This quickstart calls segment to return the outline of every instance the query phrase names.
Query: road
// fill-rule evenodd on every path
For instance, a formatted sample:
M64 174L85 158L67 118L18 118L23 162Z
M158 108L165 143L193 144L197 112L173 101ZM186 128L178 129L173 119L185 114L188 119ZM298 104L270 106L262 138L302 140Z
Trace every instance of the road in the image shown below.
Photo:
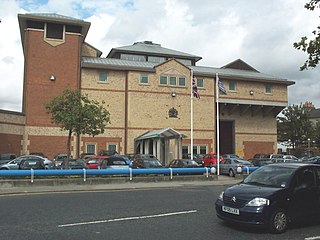
M297 226L280 235L274 235L260 229L252 229L248 227L236 227L224 223L215 216L214 201L224 186L203 185L195 186L186 186L184 187L150 188L140 189L104 190L96 191L41 193L34 194L30 193L5 195L0 196L0 217L1 221L0 225L1 239L8 240L28 239L32 240L69 239L85 240L100 239L137 239L142 240L173 239L177 240L200 239L246 240L250 239L259 240L288 239L292 240L299 239L313 240L320 236L320 225L305 224L304 226Z

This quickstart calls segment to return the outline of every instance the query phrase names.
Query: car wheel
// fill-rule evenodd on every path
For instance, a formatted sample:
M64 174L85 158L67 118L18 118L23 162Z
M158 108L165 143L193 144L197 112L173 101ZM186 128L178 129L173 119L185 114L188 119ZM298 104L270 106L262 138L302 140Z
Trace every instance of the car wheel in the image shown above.
M235 175L234 171L231 169L229 171L229 175L230 177L234 177Z
M285 232L288 226L289 220L287 213L282 209L276 209L272 214L270 218L270 224L269 228L272 233L281 233Z

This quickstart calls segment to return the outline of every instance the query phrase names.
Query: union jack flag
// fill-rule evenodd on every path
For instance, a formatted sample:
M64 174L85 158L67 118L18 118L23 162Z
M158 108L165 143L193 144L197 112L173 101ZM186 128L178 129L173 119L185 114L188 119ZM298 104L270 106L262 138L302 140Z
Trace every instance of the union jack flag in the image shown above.
M199 95L196 83L196 78L193 77L192 80L192 89L193 97L200 99L200 95Z

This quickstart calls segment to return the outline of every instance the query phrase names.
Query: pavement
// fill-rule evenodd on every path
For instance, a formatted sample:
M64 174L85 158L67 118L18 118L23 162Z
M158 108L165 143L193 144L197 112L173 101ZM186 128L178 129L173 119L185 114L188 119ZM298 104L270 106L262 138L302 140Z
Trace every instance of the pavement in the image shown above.
M131 189L162 188L190 187L201 186L223 185L227 186L239 183L243 178L242 174L234 177L210 175L211 176L176 176L171 179L168 177L137 177L130 180L129 178L125 177L120 178L118 177L111 177L105 178L95 177L83 179L83 178L77 178L71 177L67 178L35 179L0 179L0 195L22 194L33 193L67 192L88 191L122 190Z

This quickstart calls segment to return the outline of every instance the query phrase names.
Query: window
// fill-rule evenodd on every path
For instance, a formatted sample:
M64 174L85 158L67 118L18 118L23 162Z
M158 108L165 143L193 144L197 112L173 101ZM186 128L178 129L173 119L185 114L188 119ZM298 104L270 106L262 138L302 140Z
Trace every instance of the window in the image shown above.
M167 76L162 75L161 77L160 75L160 84L163 85L167 85Z
M272 93L272 86L267 84L266 86L265 84L265 93L270 94Z
M201 78L197 78L197 87L199 88L203 88L204 86L204 80Z
M200 150L199 154L206 154L207 150L207 147L205 146L200 146L200 148L199 146Z
M100 71L99 74L99 82L107 82L107 72L103 71Z
M193 146L193 154L197 154L197 146Z
M143 84L148 84L149 82L148 78L148 74L141 74L140 77L140 83Z
M188 146L184 145L182 147L182 154L183 158L188 158Z
M64 26L60 24L47 23L46 26L46 38L57 39L63 40L63 32Z
M161 63L165 61L166 59L163 57L149 56L148 57L148 62Z
M86 143L86 152L88 153L92 153L96 154L96 144L92 143L88 143L87 145Z
M181 77L183 76L179 77L178 84L180 86L185 86L186 85L186 81L185 77Z
M174 76L170 76L169 81L169 85L177 86L175 85L177 85L177 78Z
M234 81L230 81L229 84L229 90L232 91L236 91L236 82Z
M115 144L108 144L108 150L111 151L117 151L117 145Z
M146 62L146 56L141 55L125 54L121 54L120 59L132 61L135 61Z

